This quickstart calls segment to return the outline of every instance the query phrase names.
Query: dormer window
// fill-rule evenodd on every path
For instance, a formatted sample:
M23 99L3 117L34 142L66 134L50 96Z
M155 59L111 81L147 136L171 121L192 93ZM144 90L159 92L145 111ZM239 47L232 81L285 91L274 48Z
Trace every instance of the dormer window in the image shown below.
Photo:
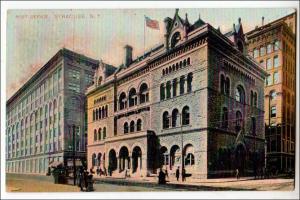
M100 76L98 80L98 85L101 85L102 81L102 76Z
M171 42L171 48L175 47L181 39L180 33L179 32L177 32L175 33L174 34L172 37Z

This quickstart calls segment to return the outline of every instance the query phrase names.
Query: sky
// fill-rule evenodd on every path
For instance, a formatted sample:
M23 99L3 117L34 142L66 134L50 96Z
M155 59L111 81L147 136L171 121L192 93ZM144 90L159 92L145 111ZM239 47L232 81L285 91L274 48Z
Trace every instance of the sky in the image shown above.
M164 32L164 26L163 21L165 17L173 17L176 9L97 9L99 10L88 9L82 10L50 9L48 10L7 10L7 24L6 29L7 33L6 66L6 98L8 99L46 63L53 56L62 48L67 48L97 60L102 60L106 63L117 66L123 63L123 48L127 43L133 47L133 59L140 55L146 50L158 44L163 42ZM179 10L179 15L184 19L187 12L190 23L194 23L199 17L216 28L220 27L221 33L226 33L241 16L244 32L248 32L256 26L260 26L263 15L266 23L270 22L294 12L294 8L201 8L189 9L183 8ZM160 30L156 30L145 28L144 15L159 21L160 26Z

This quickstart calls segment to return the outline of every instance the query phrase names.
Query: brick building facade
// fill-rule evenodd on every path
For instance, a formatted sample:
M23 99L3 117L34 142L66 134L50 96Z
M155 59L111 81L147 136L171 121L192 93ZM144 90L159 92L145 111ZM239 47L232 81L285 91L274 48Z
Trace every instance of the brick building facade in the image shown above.
M246 53L245 44L241 18L230 33L224 34L199 18L194 24L190 24L187 15L183 20L178 14L178 9L173 18L165 18L165 41L136 59L132 59L133 48L128 45L124 47L124 63L117 68L101 62L95 74L94 83L87 91L88 135L87 156L88 168L100 168L109 172L114 176L145 176L157 173L159 168L167 169L171 175L178 167L184 167L187 173L196 178L208 178L217 176L232 175L237 167L243 175L251 173L259 167L263 167L265 158L264 153L265 140L264 127L264 80L267 73L252 59Z

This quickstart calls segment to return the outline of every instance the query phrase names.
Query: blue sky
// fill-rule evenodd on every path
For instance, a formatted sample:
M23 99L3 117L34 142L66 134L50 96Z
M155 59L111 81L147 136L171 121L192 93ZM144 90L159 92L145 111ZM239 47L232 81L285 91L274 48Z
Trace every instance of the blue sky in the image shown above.
M105 9L93 10L8 10L7 17L7 65L6 72L7 86L6 90L8 99L15 92L60 49L65 47L95 59L101 59L105 62L113 65L118 66L122 63L123 53L123 48L125 44L133 45L133 56L135 57L142 54L145 47L147 49L163 41L163 19L166 17L173 17L176 9ZM200 14L201 19L215 27L220 27L221 31L224 33L232 27L233 23L237 23L239 17L241 17L244 30L246 32L252 29L257 25L261 25L261 17L264 16L266 24L267 23L294 12L294 8L205 8L189 9L183 8L179 10L180 17L184 18L187 12L190 23L194 23L198 19ZM160 30L144 29L144 15L159 21L160 25Z

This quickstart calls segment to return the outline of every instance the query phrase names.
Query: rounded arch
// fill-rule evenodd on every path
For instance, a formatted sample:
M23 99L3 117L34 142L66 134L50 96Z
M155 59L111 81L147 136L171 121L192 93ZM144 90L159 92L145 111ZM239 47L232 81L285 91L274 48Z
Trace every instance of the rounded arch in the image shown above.
M139 93L140 103L144 103L149 101L149 88L147 83L143 82L140 86L139 89Z
M100 166L101 162L102 154L100 151L97 155L97 166Z
M92 155L92 166L93 168L96 164L96 154L94 152Z
M135 147L139 147L140 148L142 153L145 152L144 146L139 142L135 142L131 147L130 151L131 150L132 153Z
M190 112L189 105L188 107L187 105L183 107L182 112L182 124L185 125L189 125L190 123Z
M132 150L132 172L134 173L141 170L142 168L142 150L140 146L135 146Z
M126 147L128 150L130 154L130 147L127 143L123 142L119 145L119 146L117 150L117 156L119 156L119 153L122 147Z
M233 98L237 101L241 103L246 103L247 101L245 93L244 85L242 83L238 83L236 87L235 88L235 98Z
M137 104L137 93L135 88L131 88L129 91L129 96L128 97L129 103L129 107L134 106Z
M139 118L137 121L137 122L136 128L137 126L136 130L138 131L141 131L142 129L142 120Z
M181 39L181 33L178 31L175 32L175 34L174 32L170 38L172 38L170 40L171 48L173 48L178 44Z
M162 116L162 120L163 124L162 122L163 126L163 129L165 129L169 128L169 112L168 111L164 111Z
M130 132L134 132L135 130L135 122L132 120L130 123L130 128L129 126Z
M124 135L125 133L126 135L129 131L129 127L128 122L125 122L123 126Z
M174 108L172 112L172 127L175 127L179 126L179 122L178 118L179 116L179 112L177 108Z
M128 147L124 146L122 146L119 151L119 155L120 165L119 163L120 171L121 171L125 170L129 168L129 152Z
M113 148L109 150L108 160L109 158L108 164L109 162L108 167L108 171L110 176L113 174L111 173L117 169L117 156L116 152Z
M175 166L179 166L181 161L181 151L179 145L175 144L172 147L171 145L170 152L170 169L173 170L171 169Z
M187 166L193 166L195 163L195 158L194 154L195 154L194 146L190 143L189 143L185 145L183 149L184 161L184 165Z
M119 96L119 109L121 110L125 108L126 108L127 101L127 97L125 92L122 92Z

